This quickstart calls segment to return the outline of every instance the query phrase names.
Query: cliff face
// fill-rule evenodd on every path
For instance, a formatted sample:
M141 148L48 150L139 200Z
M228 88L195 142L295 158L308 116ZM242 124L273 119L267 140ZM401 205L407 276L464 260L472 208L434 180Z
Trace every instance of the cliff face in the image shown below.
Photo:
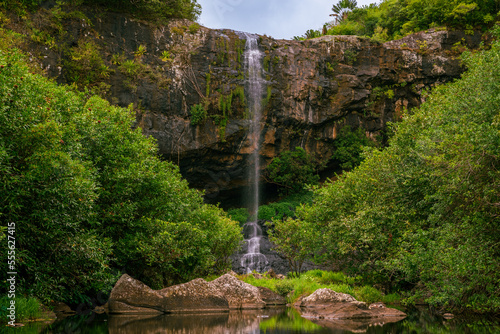
M208 201L221 201L238 196L246 186L253 141L248 134L250 124L246 90L247 84L244 64L245 34L227 30L211 30L186 21L176 21L167 26L154 26L128 19L118 14L88 14L89 20L72 18L64 21L64 27L69 33L64 36L65 48L49 48L33 42L30 47L34 55L38 57L49 74L61 82L71 81L72 67L77 61L75 55L91 42L100 55L105 72L96 87L111 101L124 106L134 103L138 123L145 135L156 137L161 155L179 164L182 173L194 187L205 190ZM442 30L416 34L384 44L353 36L327 36L305 41L275 40L265 36L259 36L259 47L264 52L263 65L266 88L262 96L263 113L260 136L260 153L263 167L282 151L300 146L324 161L331 159L334 148L334 142L343 126L362 127L373 140L382 135L387 123L401 118L405 108L410 109L422 103L422 91L458 77L463 70L457 56L462 46L477 47L481 39L480 34L470 35ZM195 126L190 111L195 105L208 112Z

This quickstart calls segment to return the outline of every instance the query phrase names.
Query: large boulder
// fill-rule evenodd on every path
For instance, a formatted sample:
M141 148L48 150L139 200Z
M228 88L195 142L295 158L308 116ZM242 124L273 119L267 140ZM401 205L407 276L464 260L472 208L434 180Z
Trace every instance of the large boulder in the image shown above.
M261 292L258 288L243 282L230 274L225 274L212 282L208 282L200 278L186 283L173 286L160 290L153 290L145 284L125 274L118 281L112 291L108 303L109 314L129 314L152 315L166 313L219 312L226 312L230 309L261 309L268 305L281 305L285 303L283 298L269 290ZM265 302L260 294L264 295Z
M163 297L157 291L153 290L145 284L133 278L124 273L112 289L108 303L109 313L146 314L160 314L164 312L163 303Z
M199 278L189 282L169 287L157 292L163 297L163 303L164 311L170 313L195 312L218 311L227 311L231 304L227 302L229 299L221 293L221 290L214 284ZM230 277L234 277L230 275L226 275Z
M264 308L266 304L262 299L258 288L242 281L229 274L225 274L212 282L213 285L222 292L224 296L228 301L230 309L257 309Z
M301 299L295 304L302 316L309 318L338 320L349 319L395 318L403 319L406 315L405 313L395 309L387 308L381 303L373 304L369 306L366 303L358 301L349 294L338 293L330 289L317 289L314 293L307 297Z

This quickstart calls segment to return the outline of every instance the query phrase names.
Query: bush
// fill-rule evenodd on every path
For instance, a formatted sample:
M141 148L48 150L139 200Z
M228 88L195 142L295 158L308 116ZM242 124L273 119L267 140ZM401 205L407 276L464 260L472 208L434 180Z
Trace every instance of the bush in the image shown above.
M159 160L154 139L143 136L140 129L131 129L135 119L133 111L113 106L99 97L85 98L84 93L76 93L28 71L21 54L15 50L0 50L0 168L0 187L10 195L0 197L0 213L5 221L15 222L18 264L16 268L20 278L18 288L20 293L38 296L43 302L52 299L74 303L88 301L90 295L109 291L122 270L154 287L161 287L193 278L200 275L226 271L229 267L229 257L237 248L242 238L240 227L219 208L204 204L200 192L188 188L175 165ZM5 261L0 264L0 284L4 289L7 270ZM0 251L6 253L7 243L0 243Z
M500 305L497 290L500 272L498 248L500 232L498 226L500 196L497 190L500 186L500 125L499 106L500 88L497 83L500 76L500 42L493 42L490 50L473 54L465 53L462 58L468 69L458 81L435 88L421 107L398 124L387 148L381 151L372 150L358 168L316 190L313 205L298 208L297 213L303 226L312 228L321 235L321 245L310 251L321 250L325 260L336 263L347 274L362 273L373 280L395 290L407 290L412 288L410 302L420 296L433 305L462 310L467 309L479 312L497 312ZM361 296L370 300L378 296L367 288L360 291Z
M16 314L16 322L20 322L30 320L40 319L42 315L42 305L37 299L30 297L18 297L15 298ZM9 312L7 308L10 304L11 299L6 296L0 297L0 319L2 319L0 323L7 322L7 316Z
M191 107L190 116L191 114L191 124L195 126L202 123L207 117L207 112L205 108L204 108L202 104L196 104Z
M362 152L365 147L370 147L374 146L373 142L367 138L362 128L357 128L356 130L352 130L348 125L347 127L342 128L338 136L334 142L335 150L331 158L336 161L343 170L351 170L358 166L363 160Z
M282 151L279 156L273 159L271 163L266 168L266 179L270 182L276 184L281 187L281 192L287 194L297 193L303 191L306 185L314 185L318 183L319 177L316 173L319 167L312 156L307 153L303 148L296 147L294 151Z
M250 215L247 208L238 208L236 209L230 209L228 212L228 216L232 219L240 223L240 226L244 225L247 222Z
M277 293L285 297L294 289L294 285L291 281L287 280L279 280L278 282L277 280L275 287L276 293Z
M364 286L361 288L356 290L355 295L356 299L363 301L369 304L371 303L378 302L382 301L382 293L378 290L370 286Z

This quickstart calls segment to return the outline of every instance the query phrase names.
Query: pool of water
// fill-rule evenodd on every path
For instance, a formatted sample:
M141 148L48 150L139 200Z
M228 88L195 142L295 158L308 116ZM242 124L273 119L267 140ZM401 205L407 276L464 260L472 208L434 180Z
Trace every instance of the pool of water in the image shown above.
M462 334L487 334L500 333L500 323L498 318L479 317L473 318L457 317L448 321L438 315L434 315L426 309L415 309L407 311L408 315L405 319L392 323L355 321L351 320L341 321L309 320L301 317L294 308L276 308L274 309L243 311L233 311L229 313L149 316L114 316L90 314L73 316L49 325L41 323L33 323L21 328L8 329L7 333L29 334L33 333L60 334L105 334L155 334L159 333L174 334L303 334L312 333L316 334L331 333L339 334L350 333L380 333L443 334L447 333Z

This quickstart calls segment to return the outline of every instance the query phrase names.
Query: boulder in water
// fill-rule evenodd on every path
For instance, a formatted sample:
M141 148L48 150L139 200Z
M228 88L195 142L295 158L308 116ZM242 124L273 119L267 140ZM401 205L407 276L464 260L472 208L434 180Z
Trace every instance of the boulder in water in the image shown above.
M302 316L309 318L338 320L339 319L359 319L382 318L397 318L402 319L407 316L405 313L395 309L385 307L383 303L378 303L368 306L366 303L358 301L349 294L338 293L330 289L317 289L314 293L307 297L302 298L295 304Z
M160 314L164 312L163 303L163 297L157 291L153 290L145 284L133 278L126 274L124 274L117 282L111 292L108 303L109 313L146 314Z
M229 308L234 309L258 309L263 308L267 305L262 299L258 288L242 281L231 275L226 274L211 282L218 290L222 292L222 293L229 303Z
M200 278L188 282L170 287L157 291L163 298L162 304L164 312L172 313L195 312L220 311L227 311L229 307L228 298L222 294L221 290L215 285ZM231 275L227 274L223 276L228 276L238 280Z

